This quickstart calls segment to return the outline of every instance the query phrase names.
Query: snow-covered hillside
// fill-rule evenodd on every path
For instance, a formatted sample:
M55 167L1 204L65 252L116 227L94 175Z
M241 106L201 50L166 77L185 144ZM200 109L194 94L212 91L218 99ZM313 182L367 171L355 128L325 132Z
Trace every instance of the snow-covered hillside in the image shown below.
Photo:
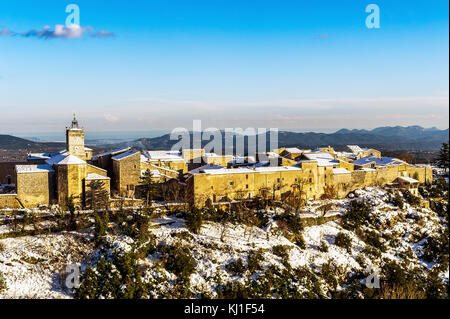
M308 203L302 213L304 228L295 234L284 209L274 208L259 213L267 217L259 227L240 222L231 223L225 220L205 219L198 233L188 231L183 214L161 213L142 229L136 223L137 234L125 226L136 220L136 216L123 219L110 216L108 233L94 244L94 226L83 230L0 239L0 272L7 287L0 294L1 298L72 298L75 294L64 286L64 269L68 264L81 263L83 272L90 265L83 278L87 278L78 292L78 297L142 297L146 298L207 297L319 298L416 297L430 298L446 296L444 284L448 282L448 212L395 201L395 194L380 188L367 188L355 192L344 200L320 200ZM364 220L350 219L349 214L351 202L366 202L370 208ZM380 276L382 288L367 289L364 282L369 275ZM443 250L442 245L447 245L447 255L437 256L438 252ZM3 235L8 233L8 226L2 226Z

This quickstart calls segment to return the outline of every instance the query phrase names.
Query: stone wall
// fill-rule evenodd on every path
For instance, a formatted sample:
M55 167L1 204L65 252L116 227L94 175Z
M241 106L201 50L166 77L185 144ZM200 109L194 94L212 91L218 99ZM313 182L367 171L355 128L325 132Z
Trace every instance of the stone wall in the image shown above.
M47 205L51 204L54 197L54 172L38 172L34 173L23 173L17 174L17 196L23 205L28 208L36 207L40 205Z
M134 154L119 160L113 160L113 172L114 170L113 189L121 195L129 197L135 196L134 195L135 186L139 184L141 173L141 165L140 160L141 154L142 153L138 152Z
M333 174L333 167L319 167L316 161L306 161L301 163L301 170L281 170L226 173L222 174L194 174L189 180L189 187L192 191L192 200L199 206L203 206L206 200L217 202L228 199L241 199L262 196L263 192L270 198L282 199L287 193L298 191L298 186L302 187L304 197L310 199L318 199L328 191L333 192L336 197L343 198L351 191L369 186L383 186L394 181L398 176L407 176L418 179L420 183L431 182L432 173L430 168L421 168L408 165L397 165L385 167L379 167L373 170L358 170L343 174Z
M75 202L81 204L83 200L83 188L84 184L83 180L87 175L87 164L77 164L75 165L57 165L56 168L57 177L56 181L57 199L60 205L64 206L68 197L73 196Z
M13 209L22 208L20 204L17 200L17 194L0 194L0 209L10 208Z

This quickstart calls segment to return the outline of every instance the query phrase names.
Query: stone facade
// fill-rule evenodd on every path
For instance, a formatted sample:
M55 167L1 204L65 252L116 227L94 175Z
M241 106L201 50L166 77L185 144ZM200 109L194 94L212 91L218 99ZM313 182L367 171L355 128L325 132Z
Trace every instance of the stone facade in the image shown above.
M114 178L113 183L113 189L121 196L130 197L134 197L136 187L139 183L141 174L141 153L137 151L131 151L112 157L113 165Z
M45 172L17 173L17 196L21 204L25 207L36 207L40 205L48 205L52 203L55 198L54 188L55 178L54 171Z
M431 182L432 178L431 168L398 165L367 170L349 171L345 173L335 173L333 166L320 166L314 161L304 161L295 169L291 167L273 167L249 169L207 170L203 173L195 173L188 179L190 194L193 203L198 206L203 206L207 200L214 202L229 199L241 199L264 195L276 199L282 199L292 192L298 191L301 187L304 198L309 199L319 199L329 191L335 198L343 198L351 191L368 186L382 186L393 182L400 176L408 176L416 178L420 183Z

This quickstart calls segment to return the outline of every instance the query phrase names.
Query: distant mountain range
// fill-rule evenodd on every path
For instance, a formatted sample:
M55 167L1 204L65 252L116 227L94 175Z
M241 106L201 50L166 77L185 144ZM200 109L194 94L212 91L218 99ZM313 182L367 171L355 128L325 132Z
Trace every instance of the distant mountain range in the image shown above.
M334 133L297 133L285 131L280 131L278 137L278 143L280 147L316 148L331 145L337 150L344 149L347 144L356 144L362 147L367 147L388 150L408 150L435 151L439 149L442 143L449 141L449 130L440 130L436 128L425 128L418 126L411 126L405 127L397 126L395 127L381 127L370 130L354 130L342 129ZM108 148L129 146L141 149L153 150L170 149L178 140L170 140L170 133L162 136L154 138L142 138L134 141L105 145L101 146ZM268 145L269 143L269 135L267 134L266 139ZM202 141L203 146L210 141Z
M316 148L330 145L339 150L343 150L347 144L356 144L362 147L369 147L384 150L404 150L427 151L435 151L439 149L442 143L449 141L449 130L440 130L436 128L425 128L418 126L410 126L406 127L397 126L393 127L379 127L372 130L356 130L342 129L334 133L297 133L286 131L280 131L278 135L278 143L279 147L287 147ZM178 140L170 140L170 134L166 134L159 137L151 138L142 138L127 142L99 145L95 148L104 149L109 149L127 146L134 147L139 149L156 150L170 149ZM44 151L65 147L64 143L35 142L28 140L8 135L0 135L0 149L13 150L17 150L21 149L33 151ZM269 134L266 135L267 148L269 144ZM202 146L206 145L210 141L202 141Z
M36 142L21 138L9 135L0 135L0 149L13 150L45 151L58 148L65 147L65 143L45 142Z

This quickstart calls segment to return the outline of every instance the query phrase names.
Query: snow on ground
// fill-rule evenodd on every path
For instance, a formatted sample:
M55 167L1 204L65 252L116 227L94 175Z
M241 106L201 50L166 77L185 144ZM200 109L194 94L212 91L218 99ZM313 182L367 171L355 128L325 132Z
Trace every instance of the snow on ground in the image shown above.
M71 298L62 288L61 281L59 274L62 273L66 265L83 262L88 252L92 251L92 244L85 240L83 234L77 233L61 233L48 235L28 236L17 238L9 238L0 240L0 242L5 248L0 254L0 271L5 279L8 288L4 293L0 295L1 298Z
M250 251L264 249L264 268L274 265L282 267L282 259L273 253L272 248L278 245L289 246L289 262L292 267L306 266L312 269L320 269L324 263L331 261L346 272L364 271L360 262L364 259L364 267L376 267L379 260L373 260L361 252L368 246L353 232L343 229L338 220L329 221L322 224L305 227L302 234L306 245L305 250L291 242L277 231L277 223L271 218L268 226L264 229L242 225L222 224L210 222L205 222L199 234L189 233L187 237L173 235L188 233L183 219L171 215L154 219L150 228L159 245L170 245L180 242L185 246L189 247L196 262L196 271L191 276L191 289L198 292L207 291L213 295L216 283L213 278L219 273L224 282L244 279L227 272L225 265L240 258L245 261ZM62 288L58 275L67 264L78 262L86 262L88 255L94 252L88 233L64 232L59 234L20 237L0 240L6 249L0 252L0 273L4 274L8 288L0 298L71 298ZM439 217L430 210L407 205L401 210L388 202L388 195L385 190L374 187L368 187L363 190L354 191L350 198L340 200L310 201L305 208L303 216L308 218L322 216L321 206L328 203L330 211L326 216L340 215L345 212L351 200L364 199L373 205L371 216L376 219L379 233L400 238L398 245L389 248L381 256L399 260L399 254L410 249L414 252L411 263L429 270L434 264L428 264L418 258L423 243L420 239L435 232L440 222ZM158 252L141 260L141 265L147 269L143 276L144 280L158 280L166 282L177 278L160 266ZM108 235L107 239L116 250L127 251L131 249L132 239L126 236ZM350 252L334 244L336 236L340 231L346 234L353 240ZM328 252L323 252L318 249L322 242L328 247ZM272 217L283 210L277 209L267 213ZM365 226L364 231L373 231L373 229ZM448 280L448 270L442 276ZM0 226L0 232L6 231L4 226Z

